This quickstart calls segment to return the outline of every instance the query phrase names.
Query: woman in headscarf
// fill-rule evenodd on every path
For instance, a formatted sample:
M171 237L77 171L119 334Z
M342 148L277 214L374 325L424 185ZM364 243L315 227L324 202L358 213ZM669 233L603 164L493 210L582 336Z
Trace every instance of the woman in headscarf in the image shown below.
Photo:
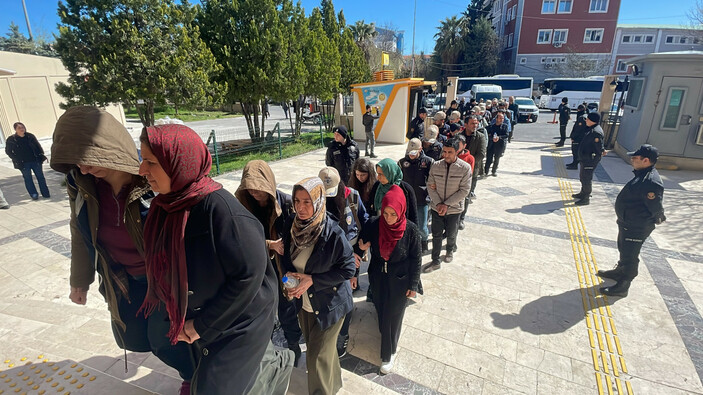
M342 386L341 369L336 347L336 342L346 314L352 310L353 303L349 281L355 273L356 267L352 249L344 233L334 220L327 215L325 189L320 177L305 178L293 187L293 201L295 213L293 220L288 222L283 235L284 246L283 267L288 271L287 276L297 279L299 283L296 287L288 290L288 296L296 298L296 304L299 311L299 320L307 345L308 390L310 394L323 394L328 395L337 393Z
M281 354L273 349L270 338L273 329L276 301L276 276L268 256L262 225L228 192L208 176L211 168L211 158L206 146L193 130L183 125L172 124L144 128L140 139L142 160L140 172L158 195L153 199L144 230L148 292L140 310L146 317L155 312L159 304L164 303L170 324L168 336L172 344L182 341L196 345L200 355L191 390L193 394L239 394L260 393L283 394L287 386L292 366L292 354L289 350Z
M392 371L403 319L408 297L415 297L417 293L423 294L420 280L421 258L421 236L417 226L405 218L406 200L402 190L396 185L392 185L384 196L382 202L382 216L372 218L362 232L360 247L365 250L371 247L371 260L368 271L370 285L373 290L373 300L378 316L379 329L381 333L381 373L386 374Z
M375 167L369 159L365 158L359 158L354 162L350 178L347 184L350 188L357 190L363 202L364 206L367 210L371 207L374 197L371 193L371 191L377 180L376 176Z
M400 166L394 161L386 157L376 165L377 181L371 192L373 199L373 203L369 211L377 215L381 215L381 209L382 199L390 188L394 185L398 185L406 196L406 218L417 225L417 206L415 193L411 185L402 180L403 176Z
M149 209L149 201L154 195L145 179L139 175L139 159L135 143L122 124L106 111L91 106L79 106L68 109L58 120L54 131L50 166L55 170L64 173L71 212L70 219L71 241L70 298L73 303L86 305L88 290L98 273L100 284L99 291L104 297L111 315L112 330L119 348L136 352L151 352L166 364L178 371L183 381L179 394L190 394L190 382L195 370L195 359L191 345L184 343L171 345L166 336L169 326L163 304L148 318L136 314L147 293L145 254L143 246L143 225Z

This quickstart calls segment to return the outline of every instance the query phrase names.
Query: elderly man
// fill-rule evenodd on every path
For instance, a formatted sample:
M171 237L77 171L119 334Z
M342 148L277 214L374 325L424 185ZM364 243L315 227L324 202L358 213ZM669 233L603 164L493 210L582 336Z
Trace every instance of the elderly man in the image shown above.
M490 169L493 177L497 176L497 169L501 158L505 150L507 142L506 141L509 135L509 130L507 125L505 122L505 112L497 112L495 119L495 123L491 124L487 129L489 139L487 147L487 154L484 168L484 172L487 176Z

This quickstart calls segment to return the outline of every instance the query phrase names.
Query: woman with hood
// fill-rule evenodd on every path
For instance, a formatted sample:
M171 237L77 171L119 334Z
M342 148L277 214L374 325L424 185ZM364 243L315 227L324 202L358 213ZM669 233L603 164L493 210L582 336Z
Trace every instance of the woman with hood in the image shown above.
M282 235L286 219L293 214L292 197L278 189L274 173L266 162L262 160L252 160L244 167L240 185L234 195L245 208L255 216L263 226L268 250L280 280L285 272L282 270L280 259L284 252L282 239ZM283 285L279 280L278 318L288 344L288 348L295 353L295 365L302 353L299 343L302 336L294 303L287 298Z
M190 382L195 370L195 361L191 346L185 343L171 345L166 336L169 330L165 308L163 304L149 318L136 315L147 293L147 284L143 235L143 226L149 207L148 201L154 196L144 178L138 175L139 161L136 146L123 125L108 113L95 107L80 106L68 109L58 120L54 132L50 166L55 170L65 174L70 207L71 252L70 299L77 304L86 304L89 286L94 282L96 271L100 279L100 291L106 300L112 319L112 329L118 345L126 350L153 353L166 364L176 369L184 380L179 393L190 394Z
M139 311L148 316L157 313L157 307L163 303L170 322L168 337L173 345L180 341L196 345L200 355L192 384L192 394L284 394L287 387L293 363L291 351L280 353L274 350L270 338L273 329L277 292L276 274L269 259L262 225L236 198L208 176L212 161L207 148L198 135L187 126L172 124L144 128L140 138L142 158L140 172L158 195L154 198L145 224L146 270L149 287L146 297Z
M405 218L406 200L403 192L397 185L393 185L383 197L382 206L382 217L373 217L363 231L360 242L361 248L365 250L372 246L371 260L368 271L370 285L373 290L373 300L378 316L379 329L381 333L381 374L388 374L393 366L403 318L408 298L423 292L420 280L421 258L421 237L419 228Z
M288 272L285 276L296 278L299 283L296 287L288 290L288 296L295 298L300 323L307 345L308 390L310 394L320 394L329 395L337 393L342 386L341 369L336 346L336 342L346 314L352 310L353 303L349 281L355 273L356 268L352 250L343 231L326 212L326 201L324 184L320 178L313 177L302 180L293 187L293 200L296 213L292 221L288 221L283 235L284 247L283 266Z
M377 178L378 180L373 187L371 194L373 197L373 203L369 211L375 215L382 215L381 211L382 199L390 188L394 185L398 185L406 196L406 210L405 214L407 219L416 224L418 223L417 212L417 205L415 193L413 187L403 180L403 173L398 163L389 158L385 158L376 165Z

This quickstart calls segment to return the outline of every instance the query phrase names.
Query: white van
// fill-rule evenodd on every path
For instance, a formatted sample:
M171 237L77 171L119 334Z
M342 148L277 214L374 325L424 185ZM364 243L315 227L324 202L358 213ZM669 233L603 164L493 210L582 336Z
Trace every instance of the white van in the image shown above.
M493 100L494 98L500 100L502 99L502 87L498 85L488 84L474 84L471 89L471 97L480 102L482 98L485 101Z

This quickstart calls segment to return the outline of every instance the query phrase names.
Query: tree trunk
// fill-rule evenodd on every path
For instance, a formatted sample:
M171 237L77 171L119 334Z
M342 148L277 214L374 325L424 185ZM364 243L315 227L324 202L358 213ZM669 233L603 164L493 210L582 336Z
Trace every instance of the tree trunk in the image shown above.
M254 140L254 130L252 120L252 111L250 103L246 103L240 101L240 102L245 119L247 123L248 131L251 139Z
M260 130L258 115L259 117L259 104L257 103L252 103L253 112L254 130L254 137L252 138L252 142L258 142L260 139L260 134L261 128Z
M265 126L264 128L266 116L266 113L265 108L262 104L261 110L262 108L261 115L261 123L260 136L262 139L265 138Z

